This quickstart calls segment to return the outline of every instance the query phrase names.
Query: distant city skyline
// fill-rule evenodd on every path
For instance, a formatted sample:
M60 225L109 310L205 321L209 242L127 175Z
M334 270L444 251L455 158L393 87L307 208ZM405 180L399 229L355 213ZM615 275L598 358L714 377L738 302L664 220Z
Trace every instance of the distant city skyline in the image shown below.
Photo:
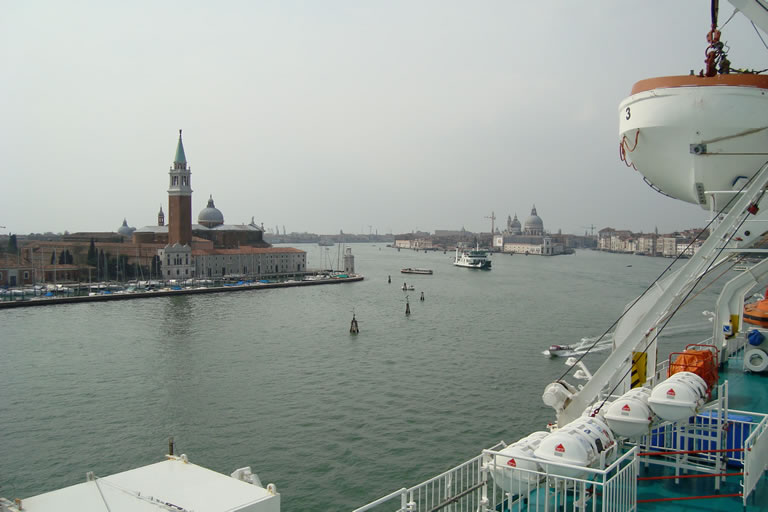
M618 159L618 105L636 81L650 76L679 75L702 69L710 6L694 0L629 4L604 0L585 4L491 1L476 4L447 0L371 3L338 0L316 3L234 1L214 7L205 2L67 3L44 0L6 3L0 23L0 174L4 193L0 205L0 233L115 231L125 218L135 228L155 224L158 206L168 209L164 190L179 128L183 130L193 186L192 211L196 216L212 194L228 223L255 223L323 234L345 232L407 233L416 230L461 229L490 232L489 216L526 215L535 203L549 231L580 234L591 226L667 232L706 225L707 211L657 194ZM739 13L722 29L733 67L765 69L766 51L750 24ZM733 8L728 3L720 7L721 22L729 18Z

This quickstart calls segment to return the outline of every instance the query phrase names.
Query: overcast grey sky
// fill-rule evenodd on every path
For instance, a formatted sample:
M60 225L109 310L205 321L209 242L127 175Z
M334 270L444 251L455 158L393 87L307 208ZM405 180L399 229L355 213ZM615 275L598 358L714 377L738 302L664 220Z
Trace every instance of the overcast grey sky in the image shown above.
M212 194L227 223L255 221L293 231L334 232L401 232L442 229L489 230L492 210L502 223L510 213L525 219L534 203L548 230L583 234L585 226L667 231L705 225L706 211L659 195L644 184L639 174L625 167L618 157L618 105L636 81L653 76L684 74L702 68L709 21L709 0L551 2L418 0L350 1L20 1L0 0L0 226L0 233L116 230L125 216L133 227L155 224L160 204L167 211L168 172L180 127L192 173L194 218ZM768 52L746 19L739 13L723 30L734 67L768 68ZM720 20L725 21L734 9L722 1Z

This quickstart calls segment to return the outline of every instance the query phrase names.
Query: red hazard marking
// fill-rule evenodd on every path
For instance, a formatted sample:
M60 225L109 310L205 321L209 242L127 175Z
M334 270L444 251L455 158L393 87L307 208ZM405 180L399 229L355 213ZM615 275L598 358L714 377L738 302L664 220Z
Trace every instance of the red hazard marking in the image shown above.
M564 445L560 444L555 447L555 452L564 453L565 451Z
M516 467L516 463L514 458L510 458L507 463L507 465L512 467Z
M667 391L666 395L669 397L673 398L677 395L676 394L673 388L671 388Z
M628 404L626 404L622 407L622 411L630 412L630 408Z

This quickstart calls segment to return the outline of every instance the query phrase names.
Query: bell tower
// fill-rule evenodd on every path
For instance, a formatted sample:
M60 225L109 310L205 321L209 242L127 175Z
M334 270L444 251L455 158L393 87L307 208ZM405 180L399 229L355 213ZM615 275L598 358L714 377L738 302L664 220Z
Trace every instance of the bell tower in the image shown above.
M192 221L191 208L191 172L186 160L182 139L182 130L179 130L179 137L174 161L169 173L169 186L168 193L169 197L168 212L168 244L190 245L192 237L191 225Z
M158 226L164 226L165 224L165 216L161 205L160 208L158 215Z

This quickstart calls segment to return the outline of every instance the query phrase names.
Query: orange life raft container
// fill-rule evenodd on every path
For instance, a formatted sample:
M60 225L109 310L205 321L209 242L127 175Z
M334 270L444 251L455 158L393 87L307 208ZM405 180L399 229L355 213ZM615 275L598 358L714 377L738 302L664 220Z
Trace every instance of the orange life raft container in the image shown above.
M768 327L768 288L766 291L766 299L753 303L745 304L743 312L743 320L748 323L762 327Z

